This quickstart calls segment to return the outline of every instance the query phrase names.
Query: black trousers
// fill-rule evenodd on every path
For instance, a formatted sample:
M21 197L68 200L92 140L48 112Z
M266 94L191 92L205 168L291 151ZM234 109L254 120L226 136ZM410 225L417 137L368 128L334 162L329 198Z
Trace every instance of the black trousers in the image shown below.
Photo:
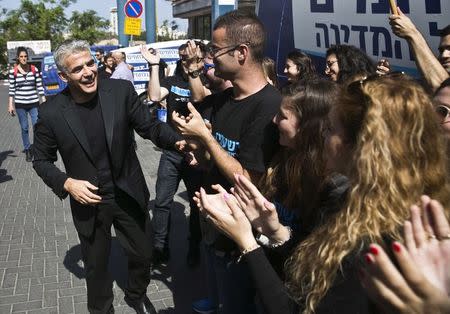
M85 237L79 234L83 259L86 273L88 300L88 309L90 313L107 313L113 302L112 280L108 270L108 263L111 246L111 228L113 224L118 240L128 256L128 281L125 293L130 300L140 300L145 296L147 288L150 282L150 271L152 248L152 229L148 213L144 213L133 199L126 195L117 193L115 199L107 200L99 204L94 233L89 237Z
M160 249L168 247L171 221L171 207L181 179L183 179L186 187L190 205L189 228L189 240L191 244L198 245L201 240L201 233L199 215L199 211L197 206L193 199L196 191L199 191L203 180L203 172L188 165L183 156L176 152L168 151L163 151L160 159L157 176L156 189L155 206L153 212L154 246Z

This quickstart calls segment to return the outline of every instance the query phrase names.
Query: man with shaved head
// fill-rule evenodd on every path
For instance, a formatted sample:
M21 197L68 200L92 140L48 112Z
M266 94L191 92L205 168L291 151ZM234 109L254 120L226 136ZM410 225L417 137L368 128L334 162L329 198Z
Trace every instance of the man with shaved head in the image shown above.
M111 79L122 79L130 81L132 83L134 83L133 74L129 67L125 61L125 56L124 52L116 51L111 54L112 55L116 63L116 67L111 77Z

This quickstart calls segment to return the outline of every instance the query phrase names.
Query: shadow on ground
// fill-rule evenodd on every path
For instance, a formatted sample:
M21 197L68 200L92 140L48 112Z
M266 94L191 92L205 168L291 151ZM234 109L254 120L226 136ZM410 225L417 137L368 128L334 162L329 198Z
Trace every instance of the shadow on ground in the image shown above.
M8 151L4 151L0 153L0 179L0 183L3 183L12 180L13 178L12 176L7 174L7 169L5 169L1 168L2 167L2 163L9 157L17 157L17 155L12 153L14 153L14 151L10 150Z
M159 291L167 289L170 290L173 298L173 307L159 310L158 314L184 314L192 312L191 307L192 301L206 296L204 268L204 263L194 269L189 269L186 264L186 257L188 245L187 237L188 233L188 218L184 213L184 205L178 202L174 201L171 213L170 248L170 263L166 266L153 269L151 278L153 283L156 283ZM111 244L111 253L109 261L109 271L112 278L123 291L126 286L128 273L127 270L127 258L117 238L113 237ZM63 263L67 269L79 279L85 279L85 270L81 265L81 248L79 244L69 249L66 253ZM150 201L149 210L152 210L154 206L154 201Z

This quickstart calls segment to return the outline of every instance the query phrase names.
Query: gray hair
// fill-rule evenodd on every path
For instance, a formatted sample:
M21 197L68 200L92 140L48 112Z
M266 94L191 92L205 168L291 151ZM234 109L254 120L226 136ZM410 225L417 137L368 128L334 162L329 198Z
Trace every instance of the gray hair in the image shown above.
M56 65L59 71L66 73L68 70L65 65L65 60L69 55L86 51L90 52L90 47L88 41L77 40L72 41L67 41L60 44L53 54Z

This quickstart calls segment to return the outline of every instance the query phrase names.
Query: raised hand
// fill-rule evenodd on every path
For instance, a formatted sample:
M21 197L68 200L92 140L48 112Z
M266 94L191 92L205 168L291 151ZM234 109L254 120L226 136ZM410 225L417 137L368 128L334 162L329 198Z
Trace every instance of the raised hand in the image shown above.
M93 193L92 191L97 191L99 187L93 186L90 182L82 180L78 180L69 178L64 182L64 188L75 200L81 204L86 205L93 205L97 204L101 202L101 197Z
M421 198L421 209L417 206L412 206L410 210L411 214L411 221L405 222L404 231L405 244L412 259L430 282L436 287L450 295L450 228L444 213L444 210L441 204L435 200L431 200L428 196L422 196ZM422 209L422 217L421 217L421 210Z
M391 26L393 33L399 37L407 39L413 36L418 30L409 17L408 17L402 12L400 8L398 8L398 15L391 15L389 18L389 23Z
M235 186L232 191L233 194L236 198L240 206L255 230L269 237L269 238L279 231L281 226L274 204L269 202L251 182L245 176L241 175L235 174Z
M368 266L360 272L361 283L368 293L370 298L376 302L383 311L383 313L401 313L408 314L413 313L417 314L422 313L449 313L450 309L450 301L446 293L432 285L418 266L412 261L411 256L403 245L395 241L392 245L394 254L399 266L400 272L381 247L375 244L370 245L370 253L366 254L365 258Z
M160 56L158 51L156 49L156 54L152 54L146 47L145 45L141 45L140 47L140 51L142 55L147 62L151 64L159 64L160 60Z

